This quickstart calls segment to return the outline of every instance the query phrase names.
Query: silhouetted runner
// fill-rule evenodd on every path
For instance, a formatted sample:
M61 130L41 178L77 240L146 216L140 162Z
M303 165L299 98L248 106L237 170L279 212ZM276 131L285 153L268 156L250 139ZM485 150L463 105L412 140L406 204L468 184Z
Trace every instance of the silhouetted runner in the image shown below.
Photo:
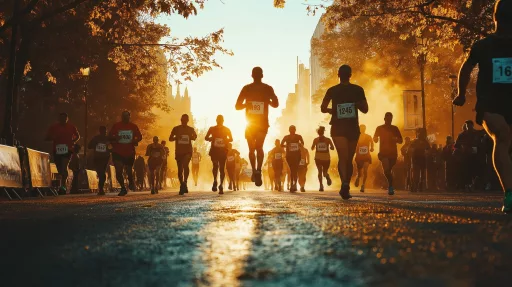
M180 189L179 194L182 195L185 193L188 193L188 188L187 184L189 173L189 164L192 157L192 141L197 139L197 135L193 127L188 126L189 118L188 114L183 114L181 118L181 124L173 128L170 136L168 140L172 142L175 141L175 158L177 163L178 171L178 177L180 184Z
M211 142L211 146L209 154L211 158L213 165L212 173L214 179L212 189L215 193L217 190L217 183L218 185L219 194L223 194L223 184L225 177L225 166L227 158L228 148L228 143L231 143L233 140L232 135L230 129L224 126L224 119L222 115L218 115L216 121L217 125L209 128L205 137L205 140ZM219 183L217 181L217 174L220 173Z

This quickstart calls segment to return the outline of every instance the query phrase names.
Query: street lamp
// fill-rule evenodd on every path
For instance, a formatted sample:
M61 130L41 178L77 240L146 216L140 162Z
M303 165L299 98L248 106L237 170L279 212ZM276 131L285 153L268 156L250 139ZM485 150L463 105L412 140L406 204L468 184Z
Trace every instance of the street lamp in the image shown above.
M457 94L457 87L456 85L457 75L450 75L449 78L451 81L451 101L453 102L453 101ZM454 119L455 107L453 104L453 103L450 103L451 107L451 112L452 122L451 131L452 139L454 136Z
M418 50L417 62L419 66L420 70L421 89L422 103L422 109L423 127L426 132L426 118L425 95L425 68L427 61L427 56L428 52L427 49L429 38L418 37L416 38L417 42Z
M87 159L88 129L88 104L87 100L88 88L88 82L90 71L90 67L85 67L87 68L81 68L80 71L85 80L84 93L85 112L84 117L85 126L84 141L84 169L88 168L87 167Z

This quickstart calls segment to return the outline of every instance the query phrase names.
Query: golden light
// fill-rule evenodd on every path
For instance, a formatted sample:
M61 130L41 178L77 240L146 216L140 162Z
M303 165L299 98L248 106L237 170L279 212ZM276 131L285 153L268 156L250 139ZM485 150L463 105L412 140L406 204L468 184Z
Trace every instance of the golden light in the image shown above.
M90 68L88 67L84 68L80 68L80 71L83 76L89 76L90 72Z

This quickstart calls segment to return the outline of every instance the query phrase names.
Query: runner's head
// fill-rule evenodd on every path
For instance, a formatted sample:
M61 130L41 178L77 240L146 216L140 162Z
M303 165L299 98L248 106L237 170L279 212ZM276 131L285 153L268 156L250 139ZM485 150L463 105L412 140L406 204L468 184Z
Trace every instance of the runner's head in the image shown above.
M106 136L107 134L107 130L105 126L100 126L99 129L99 134L103 136Z
M393 118L393 114L390 112L386 112L384 120L386 125L391 125Z
M365 134L366 130L366 126L363 124L361 124L360 127L360 132L361 134Z
M338 70L338 76L340 79L340 81L345 82L349 81L352 75L352 71L351 67L345 64L345 65L340 66L340 67Z
M296 127L293 125L292 124L289 128L290 135L291 133L292 135L296 133Z
M500 0L496 2L494 10L494 16L493 14L496 30L504 28L508 30L512 30L512 1L508 0Z
M59 123L62 124L66 124L68 121L68 114L66 113L60 113L59 116Z
M317 130L317 134L320 136L323 136L325 132L325 128L324 126L320 126Z
M263 77L263 72L262 68L258 67L254 67L252 70L252 78L253 78L255 82L261 82L261 81Z
M195 152L197 152L197 147L194 147L193 150Z
M161 141L161 145L165 147L166 145L166 141Z
M131 122L130 121L131 115L129 111L126 110L122 112L122 114L121 119L122 117L122 122L127 123Z
M467 120L464 125L466 126L466 130L472 131L473 129L474 131L474 125L473 121L469 120Z
M405 140L405 144L409 144L411 140L410 137L406 137Z
M217 125L222 126L224 122L224 117L222 115L218 115L216 119Z
M187 125L189 121L189 118L188 114L183 114L181 117L181 121L182 125Z
M153 143L155 143L155 144L159 142L159 140L158 136L154 136L153 139Z
M275 141L275 147L279 147L281 144L280 145L280 141L281 140L277 139Z

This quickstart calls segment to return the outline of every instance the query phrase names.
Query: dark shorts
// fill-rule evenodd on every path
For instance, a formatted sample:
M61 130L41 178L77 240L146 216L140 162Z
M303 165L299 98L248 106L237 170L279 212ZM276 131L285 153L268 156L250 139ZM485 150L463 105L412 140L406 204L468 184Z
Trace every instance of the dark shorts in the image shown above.
M54 154L54 162L56 166L59 173L60 174L62 174L63 170L62 169L62 165L65 160L69 161L70 157L71 157L71 153L67 153L67 154L60 155ZM66 169L65 172L67 172L67 166L63 168L65 168Z
M227 150L223 148L211 148L209 152L209 156L210 156L212 160L219 161L227 158Z
M150 170L154 170L157 169L162 166L163 162L163 160L159 159L150 158L149 160L148 158L148 167Z
M268 126L263 126L265 127L254 127L246 128L245 133L245 138L248 140L253 140L260 139L263 138L264 140L268 132Z
M372 162L372 158L370 157L358 157L356 154L355 160L356 164L360 163L362 164L367 163L371 164Z
M369 161L365 159L366 160L356 160L356 165L358 169L360 169L364 168L365 163L371 164L371 158Z
M300 162L301 158L300 154L297 155L293 154L289 154L285 156L289 166L292 167L290 166L298 167Z
M135 155L133 155L126 157L120 155L116 153L112 153L112 159L114 163L117 162L123 162L121 163L125 166L133 166L135 159Z
M378 157L381 162L382 162L382 161L387 159L389 163L391 168L396 164L397 160L397 156L390 156L380 155L379 153Z
M192 164L192 170L199 170L199 164Z
M344 128L336 126L331 126L331 128L330 133L331 137L344 137L348 139L350 141L358 141L360 134L359 126L357 126L357 129L351 128Z
M192 153L184 153L180 154L176 154L175 156L175 160L178 161L188 161L186 160L190 161L192 157Z

